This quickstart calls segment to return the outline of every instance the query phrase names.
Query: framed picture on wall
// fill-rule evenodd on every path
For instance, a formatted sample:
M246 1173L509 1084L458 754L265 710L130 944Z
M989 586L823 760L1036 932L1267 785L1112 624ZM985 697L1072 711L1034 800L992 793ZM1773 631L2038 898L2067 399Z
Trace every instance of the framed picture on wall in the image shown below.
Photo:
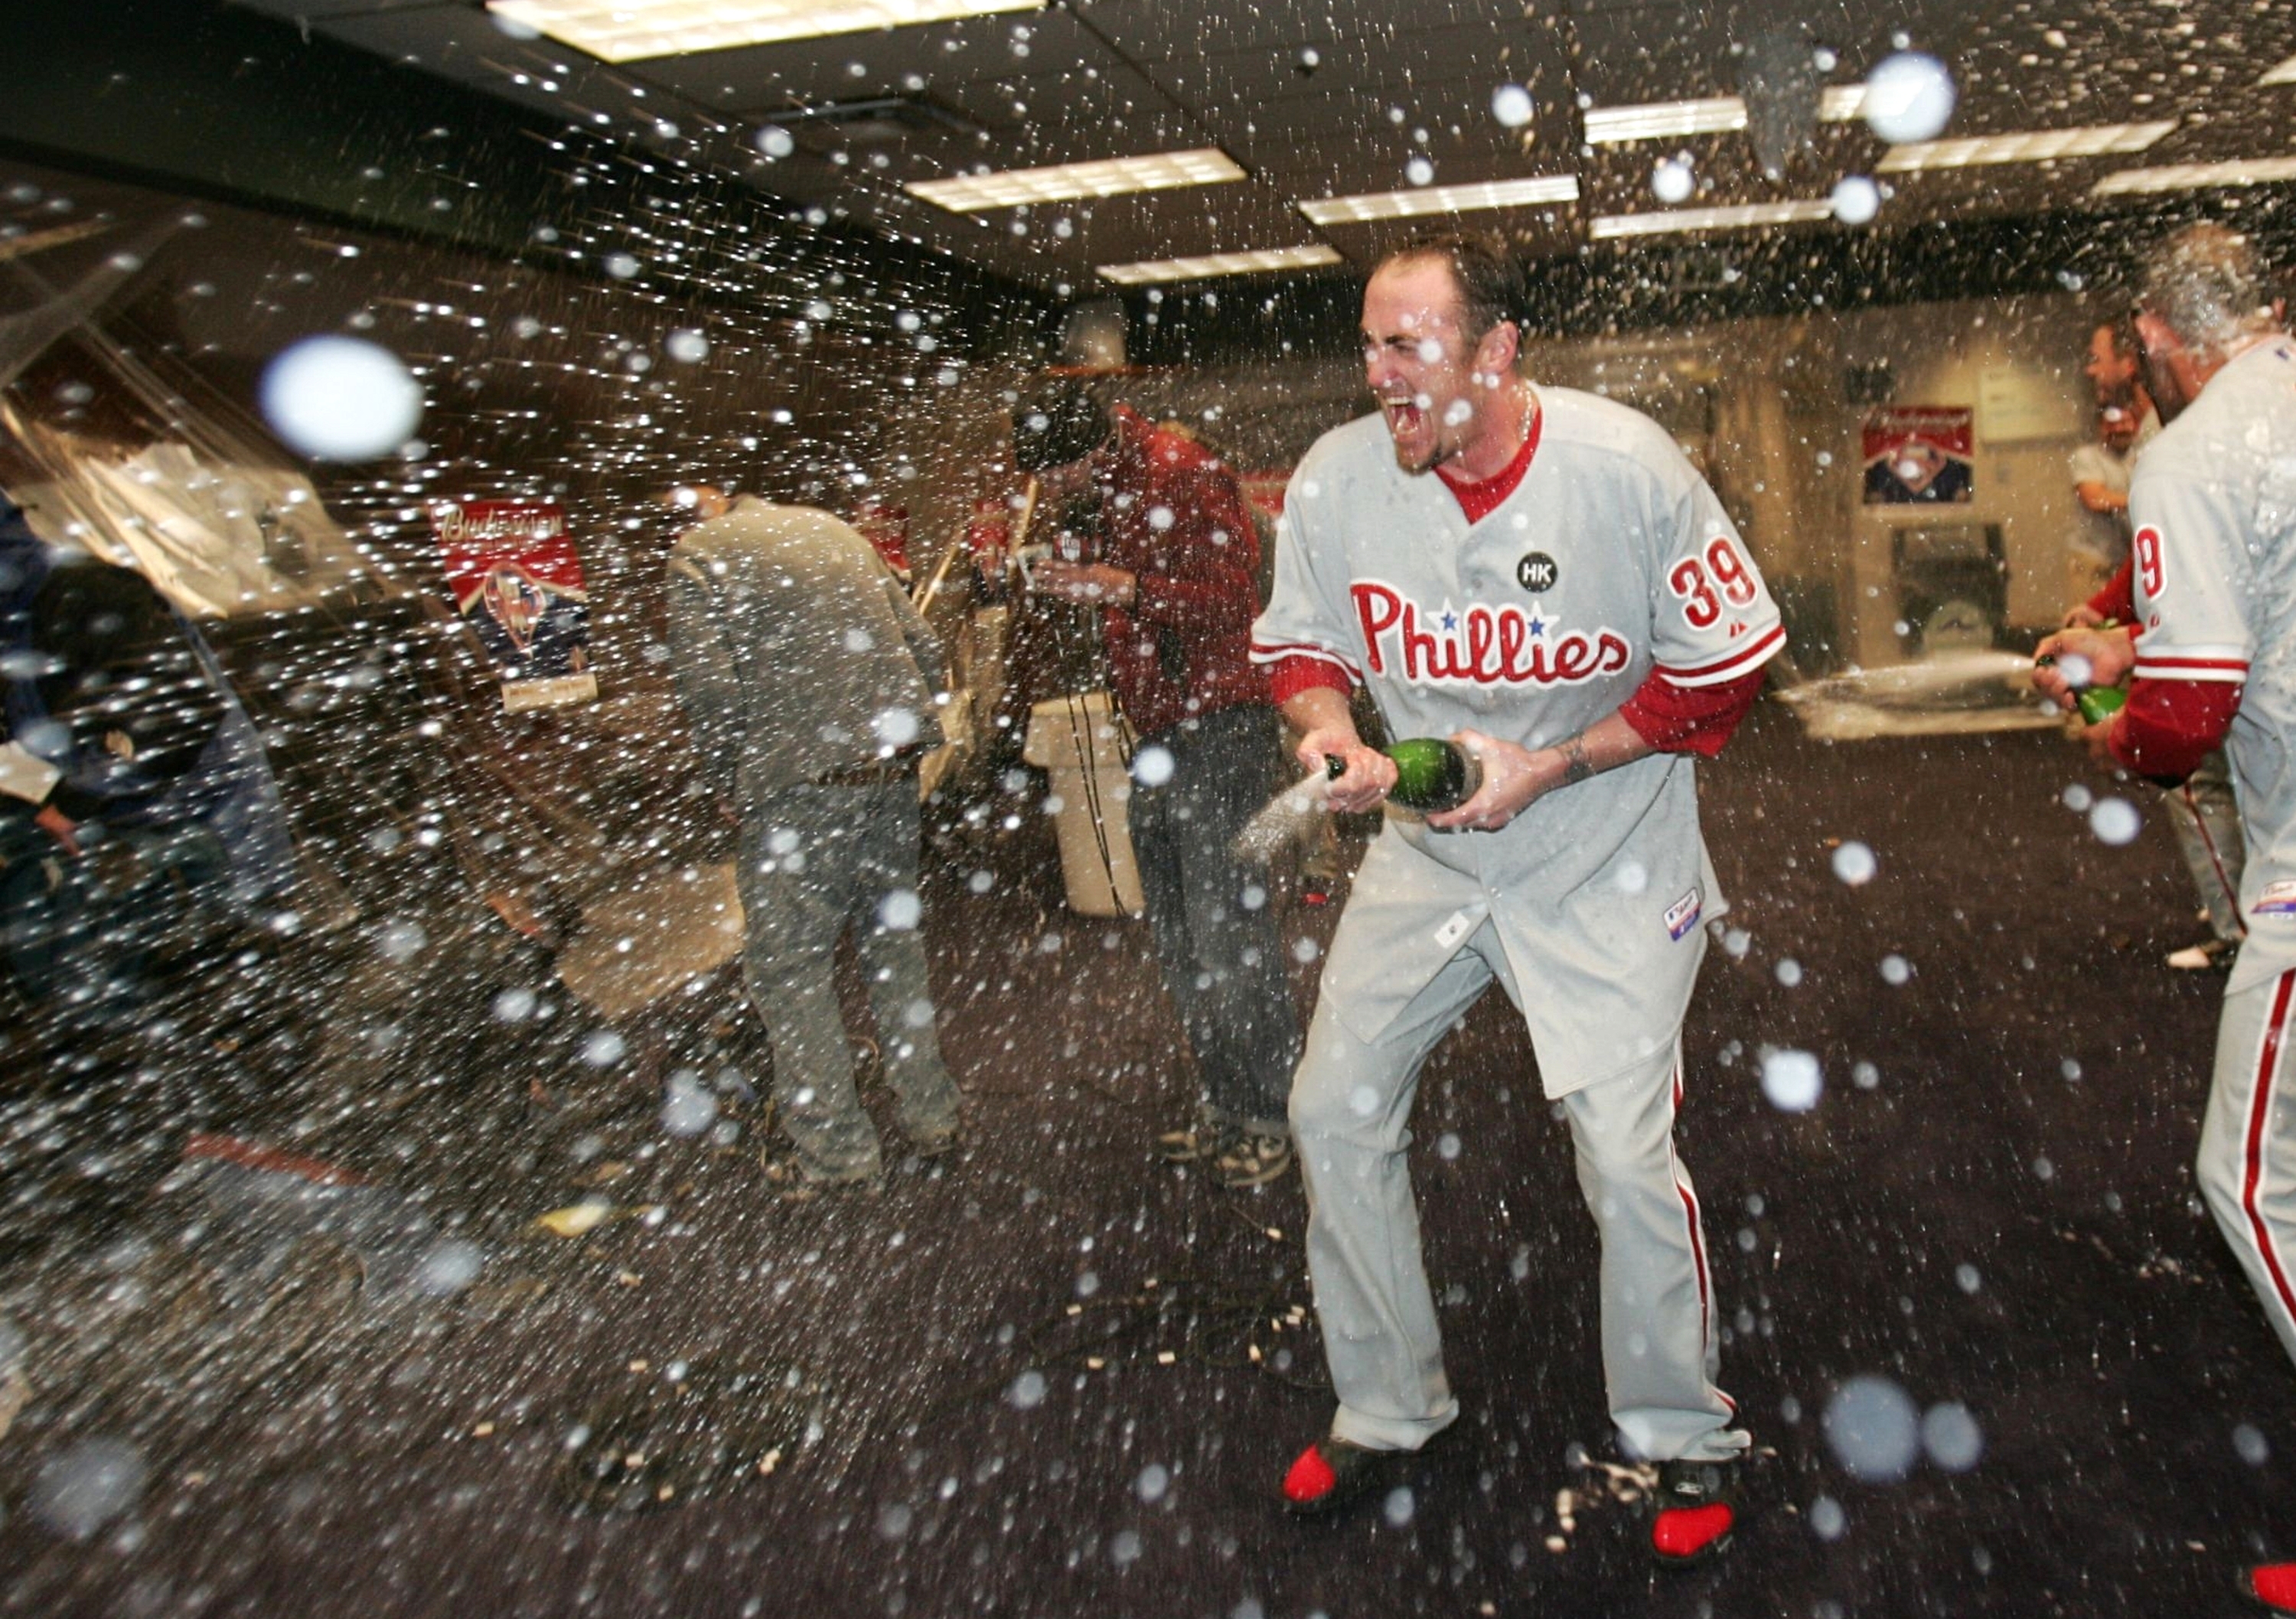
M1869 413L1863 426L1864 499L1866 504L1919 504L1966 503L1973 497L1973 413L1970 407L1890 407Z

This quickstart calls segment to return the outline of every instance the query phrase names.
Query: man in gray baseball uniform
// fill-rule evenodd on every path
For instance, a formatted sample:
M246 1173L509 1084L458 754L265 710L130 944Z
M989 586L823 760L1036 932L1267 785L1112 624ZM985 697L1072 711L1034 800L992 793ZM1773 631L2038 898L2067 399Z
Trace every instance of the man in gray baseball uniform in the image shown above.
M831 964L838 941L851 929L867 980L874 1036L911 1145L928 1156L949 1146L958 1124L959 1093L941 1059L918 920L918 759L942 738L937 696L944 668L938 642L866 538L828 513L701 489L681 492L703 519L677 539L668 560L668 638L676 691L710 785L737 815L747 988L773 1035L775 1103L795 1153L767 1168L794 1195L828 1185L875 1182L882 1172L881 1142L858 1098Z
M2043 641L2037 684L2069 706L2079 684L2128 683L2126 707L2086 734L2097 757L2157 781L2181 781L2219 745L2229 756L2248 852L2238 893L2248 936L2226 985L2197 1169L2205 1200L2246 1271L2284 1346L2296 1358L2296 1087L2288 1070L2296 1033L2296 345L2279 326L2250 243L2225 227L2204 224L2177 233L2153 256L2136 321L2154 397L2169 424L2144 453L2130 487L2134 624L2128 629L2071 628ZM2251 1593L2274 1611L2296 1613L2296 1562L2251 1568Z
M1521 267L1498 243L1448 235L1419 241L1382 263L1365 288L1362 331L1366 377L1381 412L1324 435L1300 462L1285 499L1273 599L1253 633L1308 768L1343 760L1331 798L1343 813L1375 808L1397 779L1392 763L1363 743L1349 716L1348 688L1365 685L1394 735L1449 737L1480 758L1482 787L1461 807L1416 822L1391 815L1364 862L1333 944L1290 1108L1311 1206L1307 1250L1339 1406L1329 1433L1296 1459L1283 1488L1294 1511L1322 1511L1358 1492L1455 1420L1405 1159L1417 1076L1432 1047L1495 979L1524 1016L1545 1091L1568 1115L1582 1190L1601 1235L1602 1341L1610 1410L1627 1453L1660 1465L1651 1547L1665 1564L1695 1562L1726 1545L1734 1525L1734 1465L1751 1443L1717 1378L1716 1308L1695 1192L1673 1149L1683 1017L1720 897L1699 830L1692 756L1717 752L1759 690L1762 666L1784 642L1777 611L1724 509L1663 429L1640 414L1579 392L1533 385L1517 372L1526 298Z

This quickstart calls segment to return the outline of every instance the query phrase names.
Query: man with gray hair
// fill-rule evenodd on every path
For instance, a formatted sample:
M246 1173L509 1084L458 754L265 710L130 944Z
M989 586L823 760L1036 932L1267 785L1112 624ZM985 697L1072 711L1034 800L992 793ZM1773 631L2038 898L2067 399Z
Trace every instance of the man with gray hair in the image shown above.
M2296 345L2281 328L2248 240L2221 226L2202 224L2174 235L2154 257L2136 317L2152 393L2169 422L2139 462L2132 485L2134 622L2128 629L2070 628L2043 642L2037 684L2068 707L2080 685L2129 683L2125 707L2086 734L2096 758L2160 781L2181 781L2218 745L2229 755L2248 847L2239 900L2249 936L2227 983L2196 1173L2210 1208L2247 1272L2285 1350L2296 1351L2296 1097L2290 1060L2296 1033L2296 786L2287 765L2296 737ZM2296 1614L2296 1562L2251 1569L2249 1592L2271 1610Z

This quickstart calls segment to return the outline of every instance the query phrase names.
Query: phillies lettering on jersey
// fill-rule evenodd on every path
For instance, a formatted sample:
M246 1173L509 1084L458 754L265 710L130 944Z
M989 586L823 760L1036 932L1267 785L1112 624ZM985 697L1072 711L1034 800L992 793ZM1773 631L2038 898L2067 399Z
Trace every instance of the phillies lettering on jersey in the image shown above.
M1367 669L1383 675L1395 666L1403 681L1417 685L1573 685L1622 670L1631 662L1632 648L1624 636L1608 627L1557 634L1537 612L1513 605L1472 602L1461 612L1447 605L1429 610L1382 580L1357 578L1349 585L1362 633Z

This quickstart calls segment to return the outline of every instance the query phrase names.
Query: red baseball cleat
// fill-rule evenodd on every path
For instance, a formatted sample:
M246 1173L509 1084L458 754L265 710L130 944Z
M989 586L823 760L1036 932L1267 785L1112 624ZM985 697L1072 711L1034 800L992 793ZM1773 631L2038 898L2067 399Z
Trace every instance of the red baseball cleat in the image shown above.
M2273 1613L2296 1614L2296 1563L2258 1565L2250 1570L2247 1580L2247 1591L2254 1601Z
M1735 1525L1735 1462L1673 1460L1660 1463L1659 1485L1653 1494L1650 1541L1653 1554L1661 1566L1678 1567L1693 1566L1721 1552L1728 1546Z
M1334 1510L1364 1493L1386 1476L1397 1460L1412 1452L1367 1448L1329 1435L1310 1445L1292 1462L1283 1481L1282 1492L1286 1509L1295 1515L1312 1516Z

